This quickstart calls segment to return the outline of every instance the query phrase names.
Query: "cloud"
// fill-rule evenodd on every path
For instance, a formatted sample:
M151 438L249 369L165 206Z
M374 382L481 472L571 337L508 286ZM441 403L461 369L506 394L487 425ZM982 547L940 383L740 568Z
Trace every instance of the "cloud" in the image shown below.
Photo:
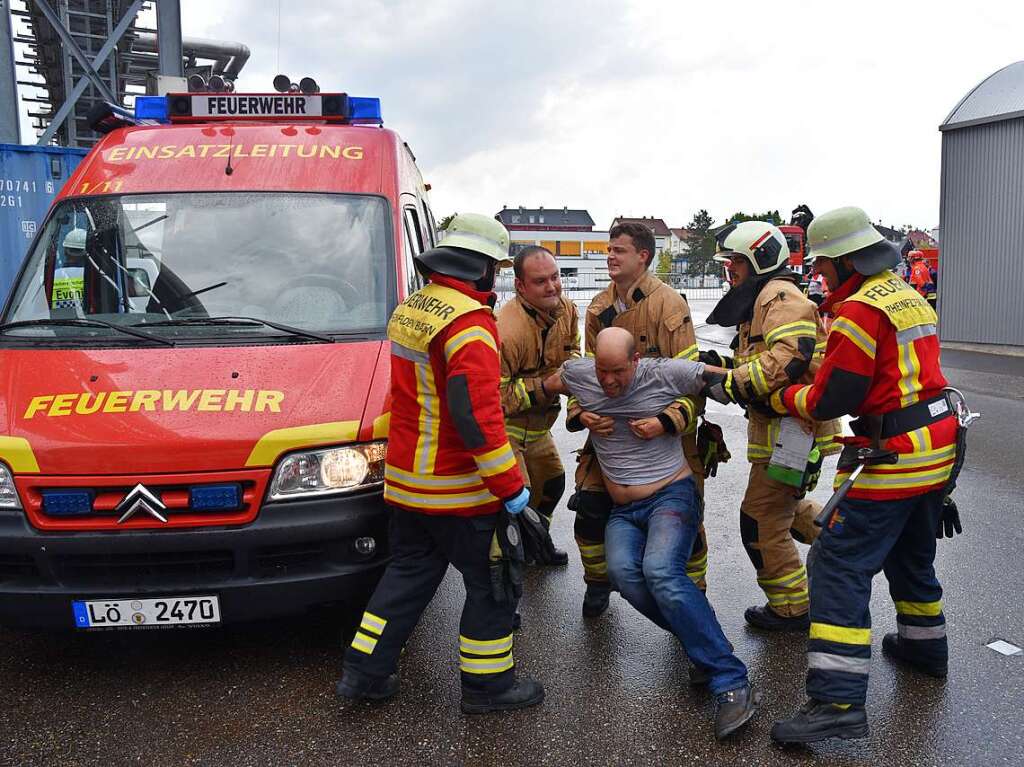
M736 210L790 209L803 201L819 212L841 204L859 204L884 224L938 224L939 122L966 91L988 74L1014 59L1024 10L1019 3L965 10L952 2L900 4L869 0L853 5L801 2L725 2L717 4L589 2L480 4L463 0L370 2L292 0L282 4L280 68L294 78L310 74L325 88L381 97L385 121L411 143L433 191L438 216L454 210L496 211L502 204L587 207L602 227L616 214L658 215L679 226L701 207L721 219ZM265 90L278 68L278 4L184 0L184 34L241 40L254 51L239 86L251 90Z

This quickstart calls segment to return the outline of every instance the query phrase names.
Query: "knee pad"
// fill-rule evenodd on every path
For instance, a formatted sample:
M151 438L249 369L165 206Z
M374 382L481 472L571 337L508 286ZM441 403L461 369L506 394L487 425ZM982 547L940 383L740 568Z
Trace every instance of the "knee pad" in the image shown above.
M599 542L603 543L605 539L605 521L598 520L577 515L574 525L574 534L577 540Z
M741 539L749 557L755 568L759 570L764 567L762 553L752 546L758 542L758 522L752 517L742 512L740 514L740 527Z
M540 513L550 518L554 511L564 492L565 486L565 476L564 473L546 480L541 490L541 500L536 510Z

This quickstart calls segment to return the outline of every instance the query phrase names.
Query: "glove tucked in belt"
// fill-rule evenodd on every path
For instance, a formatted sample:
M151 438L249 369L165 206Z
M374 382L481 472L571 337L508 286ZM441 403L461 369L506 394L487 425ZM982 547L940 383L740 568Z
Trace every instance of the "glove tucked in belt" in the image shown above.
M494 533L492 537L489 554L489 570L493 597L497 603L515 604L522 595L523 573L525 559L522 538L516 515L504 509L498 512Z

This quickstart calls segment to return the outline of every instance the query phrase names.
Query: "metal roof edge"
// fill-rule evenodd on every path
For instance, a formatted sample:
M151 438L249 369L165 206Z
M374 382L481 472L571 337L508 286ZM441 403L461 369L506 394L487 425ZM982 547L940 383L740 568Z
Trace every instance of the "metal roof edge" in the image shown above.
M986 124L990 124L1024 117L1024 110L1019 110L998 115L972 119L956 123L940 125L939 128L940 132L945 132Z
M940 131L946 130L954 126L965 127L967 123L962 126L957 123L951 123L950 121L961 106L985 83L993 77L1003 71L1018 64L1024 64L1024 61L1012 62L997 70L991 73L980 81L961 98L939 126ZM967 121L971 124L976 124L981 121L987 120L992 118L979 118L978 120L972 121Z
M67 147L52 145L18 144L0 143L0 150L14 150L34 153L55 154L71 154L81 156L88 154L89 149L78 147Z

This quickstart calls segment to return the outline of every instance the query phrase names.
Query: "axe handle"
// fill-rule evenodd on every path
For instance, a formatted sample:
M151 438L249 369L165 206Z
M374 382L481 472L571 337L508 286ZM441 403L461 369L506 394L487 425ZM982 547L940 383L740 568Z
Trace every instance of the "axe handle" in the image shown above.
M824 527L827 522L838 505L846 495L853 485L866 464L860 463L833 494L814 520L814 524L819 527Z

